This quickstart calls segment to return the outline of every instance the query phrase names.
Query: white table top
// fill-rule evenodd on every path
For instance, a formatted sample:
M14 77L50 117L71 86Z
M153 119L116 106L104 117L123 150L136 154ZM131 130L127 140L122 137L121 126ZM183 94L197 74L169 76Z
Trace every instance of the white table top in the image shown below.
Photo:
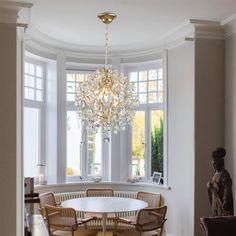
M84 198L72 199L62 202L62 207L68 207L73 208L77 211L96 213L116 213L121 212L134 211L145 208L149 205L144 201L139 200L135 199L124 198L114 197L88 197Z

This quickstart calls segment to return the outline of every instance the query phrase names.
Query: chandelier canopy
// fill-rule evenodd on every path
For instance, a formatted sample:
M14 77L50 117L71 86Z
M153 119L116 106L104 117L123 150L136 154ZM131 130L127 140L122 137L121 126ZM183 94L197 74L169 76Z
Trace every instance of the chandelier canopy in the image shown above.
M115 134L120 130L125 130L126 125L131 125L134 117L134 109L138 104L138 100L132 93L134 86L123 74L119 74L118 71L112 69L108 64L108 24L112 22L116 15L112 13L100 13L98 16L106 26L106 41L105 62L105 66L98 69L95 73L88 76L85 81L79 84L75 101L78 116L83 122L88 130L90 130L96 133L100 129L102 133L113 130Z

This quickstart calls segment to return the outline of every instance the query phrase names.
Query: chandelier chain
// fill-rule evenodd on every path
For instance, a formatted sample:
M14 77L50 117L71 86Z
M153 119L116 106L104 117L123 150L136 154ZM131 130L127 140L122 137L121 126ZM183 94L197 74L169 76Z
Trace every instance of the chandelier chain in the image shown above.
M106 24L105 33L105 64L107 68L108 62L108 24Z

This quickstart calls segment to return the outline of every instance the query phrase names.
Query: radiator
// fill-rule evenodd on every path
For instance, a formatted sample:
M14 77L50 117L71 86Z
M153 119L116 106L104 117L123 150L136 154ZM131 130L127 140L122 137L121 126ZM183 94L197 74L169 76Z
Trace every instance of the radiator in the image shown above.
M81 198L85 197L85 195L84 191L78 191L80 192L75 192L57 193L55 195L56 201L59 202L65 201L70 199ZM136 192L120 191L114 191L114 195L115 197L128 198L132 198L136 199L137 195L137 193ZM96 227L101 227L101 222L100 220L96 220L88 223L87 226L90 228ZM133 216L137 213L135 212L120 212L122 213L117 213L116 216L123 217ZM107 220L107 224L106 222L108 228L111 227L111 228L115 226L114 222L111 220ZM79 218L84 218L84 213L82 212L77 212ZM120 224L119 222L119 228L124 227L131 227L129 226L124 224Z

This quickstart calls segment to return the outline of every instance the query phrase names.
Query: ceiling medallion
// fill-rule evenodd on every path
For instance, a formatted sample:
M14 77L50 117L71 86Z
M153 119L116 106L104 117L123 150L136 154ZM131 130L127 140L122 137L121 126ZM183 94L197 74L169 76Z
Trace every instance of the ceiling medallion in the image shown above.
M134 117L134 109L138 104L137 98L132 93L135 86L122 74L108 66L108 25L117 17L115 14L106 12L97 15L106 26L105 39L105 66L99 69L93 74L89 75L85 81L79 84L75 101L78 116L86 127L87 129L93 131L95 134L99 130L103 133L110 131L116 133L121 130L125 130L126 125L131 125Z

